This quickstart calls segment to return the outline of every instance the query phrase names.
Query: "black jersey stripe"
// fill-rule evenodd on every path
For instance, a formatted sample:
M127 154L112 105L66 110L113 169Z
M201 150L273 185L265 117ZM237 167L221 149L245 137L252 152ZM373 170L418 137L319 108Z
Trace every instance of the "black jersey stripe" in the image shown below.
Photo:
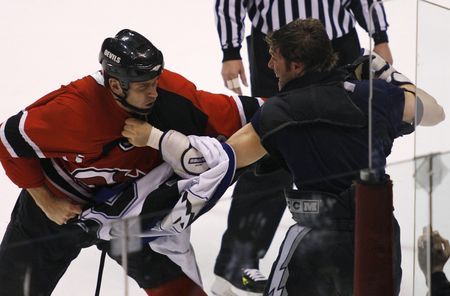
M261 14L265 7L265 5L264 1L260 1L259 5L257 7L259 12L258 16L259 16L257 20L257 25L255 26L260 32L264 24L265 23L262 14Z
M222 36L222 27L220 23L220 19L217 17L216 18L217 23L216 26L217 30L219 34L219 36ZM217 1L215 5L215 11L216 15L220 14L219 13L220 3L220 1Z
M334 8L334 7L336 0L332 1L329 1L326 13L328 14L330 22L331 22L332 26L331 25L332 31L332 36L339 36L337 27L340 27L335 23Z
M244 38L242 30L243 28L243 24L239 22L237 28L238 40L242 40ZM236 19L240 19L241 17L241 5L240 7L239 2L236 2L235 7L235 15Z
M327 22L329 22L330 21L326 18L329 17L328 10L325 10L325 5L324 5L326 1L318 1L316 5L318 7L318 11L319 19L323 21L322 22L325 28L327 28Z
M253 97L243 96L239 96L240 99L243 107L245 117L247 122L251 122L250 121L252 117L258 109L260 107L258 101Z
M272 15L273 3L275 2L271 1L270 0L269 8L266 17L266 22L268 27L267 28L268 32L272 32L273 30L273 22Z
M280 26L282 26L286 24L286 15L284 1L279 1L278 6L278 14L279 22Z
M24 114L22 110L20 112L13 116L8 119L5 124L5 137L8 142L18 157L39 157L35 151L22 135L20 128L20 122Z
M92 201L92 198L83 194L83 193L78 190L67 181L65 179L57 170L51 160L52 159L41 159L41 165L43 170L46 176L51 183L60 190L63 191L72 197L76 197L84 201Z
M299 18L299 5L298 0L291 0L292 11L292 15L294 20Z
M232 44L233 38L232 33L232 29L230 19L229 17L225 19L225 27L224 29L226 33L226 37L227 43ZM230 8L229 0L224 0L224 14L225 16L229 16L230 10L229 12Z

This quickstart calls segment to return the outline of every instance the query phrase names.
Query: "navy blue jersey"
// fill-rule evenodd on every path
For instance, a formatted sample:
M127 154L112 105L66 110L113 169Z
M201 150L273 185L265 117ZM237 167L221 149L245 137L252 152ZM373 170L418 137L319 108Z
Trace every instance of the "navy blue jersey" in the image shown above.
M335 125L320 121L307 124L281 126L269 135L265 134L263 145L269 152L278 154L293 176L298 189L324 191L334 193L339 193L348 188L353 180L358 177L359 171L364 168L368 167L368 126L358 128ZM384 168L394 139L402 134L402 119L404 107L404 94L403 90L382 80L374 80L373 115L373 167ZM345 83L345 87L352 102L367 116L368 112L369 81L350 81ZM271 99L256 113L251 122L258 135L262 138L261 122L265 113L263 108L270 108ZM282 97L273 99L284 99ZM328 97L332 100L333 96Z

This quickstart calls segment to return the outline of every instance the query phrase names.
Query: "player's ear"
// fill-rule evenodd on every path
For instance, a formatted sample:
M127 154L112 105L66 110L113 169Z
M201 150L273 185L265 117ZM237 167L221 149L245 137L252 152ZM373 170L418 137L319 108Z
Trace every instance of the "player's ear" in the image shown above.
M297 77L304 73L304 64L301 62L292 61L290 65L291 69L295 73Z
M123 93L122 87L121 86L119 80L110 77L109 79L108 77L108 83L110 87L110 88L114 94L117 94L122 95Z

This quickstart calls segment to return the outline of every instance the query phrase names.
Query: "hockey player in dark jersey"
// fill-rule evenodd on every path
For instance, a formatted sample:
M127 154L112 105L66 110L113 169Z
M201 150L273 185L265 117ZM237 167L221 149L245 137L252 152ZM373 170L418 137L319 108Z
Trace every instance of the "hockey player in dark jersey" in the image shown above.
M351 73L334 67L336 58L325 30L318 20L295 20L274 33L268 39L271 56L269 66L277 74L280 93L269 99L257 112L249 123L233 135L227 142L233 147L238 167L244 167L253 163L268 153L291 173L296 189L286 188L286 199L296 224L290 228L280 249L279 256L273 265L265 295L352 295L353 285L353 203L352 180L357 179L359 171L368 165L368 131L369 81L356 79L366 77L367 62L356 63ZM379 56L374 54L372 68L378 79L373 80L373 165L382 176L395 138L414 131L414 122L421 125L436 125L446 117L443 109L430 95L416 87L407 79ZM401 274L398 224L394 224L395 239L394 260L395 294L399 293ZM299 200L319 200L326 210L305 212L298 208ZM153 131L147 137L153 137Z
M273 33L268 39L272 58L268 64L278 77L280 93L271 99L256 113L251 122L229 139L229 143L235 150L238 167L253 162L266 153L272 155L292 174L296 190L286 189L286 197L289 208L297 224L290 228L280 249L278 257L273 265L265 295L353 295L353 231L352 180L357 179L359 171L368 165L368 116L369 80L346 80L346 73L334 68L335 58L330 42L321 24L313 19L293 22ZM377 76L373 83L373 166L383 172L395 138L413 131L414 123L425 125L435 125L445 118L443 108L428 94L412 85L408 79L396 71L378 55L374 54L373 69ZM304 215L295 204L300 199L323 199L323 205L329 206L325 214L313 215ZM400 259L400 240L398 226L396 222L393 230L395 234L394 265L395 295L399 293L401 276ZM417 111L415 93L418 97Z
M160 166L163 161L158 151L150 147L140 148L133 146L122 135L126 121L135 118L143 119L163 131L176 130L188 134L228 137L244 124L261 104L262 100L241 96L225 96L197 90L194 84L183 77L164 68L162 53L142 35L130 30L122 30L113 38L105 38L99 55L102 71L75 81L48 94L4 122L0 126L0 159L6 173L15 184L23 189L17 201L0 248L0 295L25 295L29 290L30 295L50 295L62 275L81 249L98 242L87 237L69 235L68 230L74 226L65 224L95 204L101 189L136 180ZM187 276L180 267L167 257L145 246L141 251L130 255L128 259L128 272L149 295L205 295L200 286ZM111 212L121 212L121 206L110 202L109 207ZM100 244L100 248L107 249L110 256L108 244ZM121 257L113 256L120 264ZM41 240L50 237L55 239Z

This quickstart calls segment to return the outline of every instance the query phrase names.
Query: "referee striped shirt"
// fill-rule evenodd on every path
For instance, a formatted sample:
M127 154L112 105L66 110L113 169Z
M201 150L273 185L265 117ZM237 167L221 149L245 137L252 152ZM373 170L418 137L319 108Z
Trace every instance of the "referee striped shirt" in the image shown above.
M216 0L215 6L216 24L225 60L240 59L239 51L245 34L244 23L247 13L254 29L266 34L277 29L295 19L315 18L322 22L331 40L347 34L355 28L356 22L370 34L376 44L388 41L386 32L388 25L384 8L380 2L375 4L372 14L371 32L369 32L369 7L377 0Z

